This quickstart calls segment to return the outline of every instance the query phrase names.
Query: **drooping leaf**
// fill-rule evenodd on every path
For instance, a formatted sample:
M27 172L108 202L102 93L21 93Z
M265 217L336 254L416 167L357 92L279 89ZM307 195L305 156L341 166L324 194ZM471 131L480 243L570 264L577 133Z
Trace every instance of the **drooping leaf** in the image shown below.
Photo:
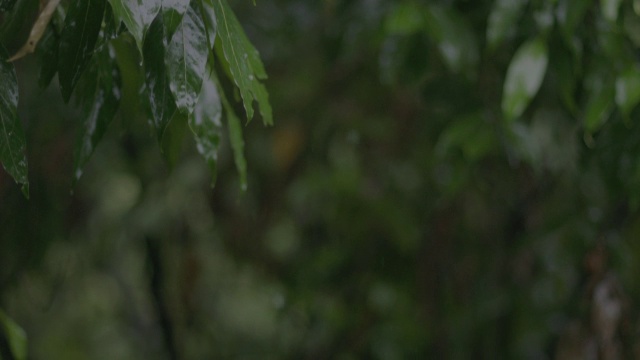
M117 110L121 94L121 79L119 70L115 62L115 53L113 49L107 46L94 60L84 76L80 84L83 93L80 99L80 106L82 114L82 123L75 151L74 166L74 180L78 180L82 174L82 169L89 159L113 118Z
M420 5L414 2L403 2L396 5L385 19L385 29L388 34L395 35L407 35L419 31L422 27L424 23L423 9Z
M183 15L174 9L168 8L170 9L163 9L162 14L165 32L165 38L170 39L182 21Z
M199 13L193 7L189 7L182 20L172 37L165 54L165 61L169 82L169 86L179 110L187 114L192 113L200 91L205 73L206 64L209 52L203 20Z
M215 84L210 75L204 78L201 92L193 113L189 118L189 126L194 136L198 152L204 157L208 164L212 174L212 184L215 184L217 169L217 164L218 150L222 134L222 125L221 121L222 109L220 97Z
M99 34L105 10L106 0L88 0L84 1L74 1L69 6L61 36L60 43L58 61L58 71L61 91L64 101L68 101L75 86L92 57L94 48Z
M260 81L267 77L258 52L249 41L236 17L233 13L226 0L206 0L205 6L213 6L216 17L218 40L215 45L217 54L220 59L225 59L220 63L227 68L240 92L246 113L249 120L253 117L253 99L257 100L264 124L272 124L272 111L266 89Z
M143 48L143 53L145 76L145 82L149 98L150 112L151 122L156 131L159 141L162 141L162 135L170 120L176 111L175 101L171 93L168 80L165 63L165 52L167 44L163 17L160 13L150 26Z
M57 72L59 38L55 30L53 25L50 24L44 34L40 42L36 53L39 59L40 65L40 69L38 79L38 85L43 89L49 86L51 81Z
M495 49L508 35L516 30L516 26L527 2L526 0L496 0L493 6L490 14L488 20L486 38L487 36L487 45L489 49Z
M0 309L0 326L2 330L1 332L5 334L7 338L9 348L13 356L17 360L23 360L27 359L27 338L24 330L11 319Z
M593 63L584 81L584 87L587 95L584 110L584 122L585 130L589 133L595 133L607 121L614 107L616 94L616 88L614 78L609 71L603 60Z
M636 106L640 100L640 72L635 68L631 68L624 72L617 78L615 86L615 101L624 116L629 116L631 112Z
M158 13L162 4L161 0L109 0L115 15L123 21L128 30L134 38L139 49L142 50L142 47L146 32Z
M537 38L524 43L519 47L510 63L507 71L503 89L502 102L502 110L507 121L512 121L521 115L527 106L538 91L544 78L548 61L548 52L546 44L542 38Z
M427 33L437 44L443 59L450 70L456 73L464 73L468 75L473 75L476 70L475 68L479 57L478 53L477 42L474 34L465 20L454 10L432 4L431 6L425 8L426 23L425 21Z
M0 25L0 44L3 45L8 52L13 53L19 49L24 43L28 37L34 21L38 14L39 6L39 0L17 0L11 11L4 15L4 21Z
M38 43L42 37L56 9L60 2L60 0L49 0L44 8L41 10L37 19L32 26L29 36L25 43L8 61L14 61L34 52Z
M569 44L571 44L576 33L576 30L582 21L588 9L594 2L590 0L559 0L556 10L556 18L565 41Z
M169 122L163 132L160 144L162 153L171 168L174 167L180 154L182 148L183 140L186 134L188 125L188 116L180 111L175 111Z
M229 132L229 138L234 156L234 160L240 179L241 188L246 191L247 185L247 165L244 153L244 144L242 126L240 120L233 109L222 90L219 81L212 72L212 78L218 90L218 94L222 103L225 112L227 124Z
M25 136L19 119L17 114L18 94L18 84L14 66L6 61L8 57L5 49L0 44L0 161L5 169L14 179L17 183L22 185L22 190L27 198L29 191L27 174L28 170L27 165L27 159L25 154L26 142Z

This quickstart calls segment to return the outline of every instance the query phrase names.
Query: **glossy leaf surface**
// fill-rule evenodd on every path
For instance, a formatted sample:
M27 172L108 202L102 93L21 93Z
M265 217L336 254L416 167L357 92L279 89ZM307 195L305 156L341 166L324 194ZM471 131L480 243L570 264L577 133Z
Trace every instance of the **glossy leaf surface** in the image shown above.
M179 110L187 114L192 113L204 78L207 59L209 52L203 19L191 6L185 14L180 24L174 33L166 49L165 61L169 82L169 86Z
M19 119L17 114L18 94L18 85L14 65L6 61L8 55L4 49L0 46L0 159L5 169L14 179L17 183L22 185L22 192L28 197L27 159L25 154L26 142L25 136Z
M212 183L215 183L217 170L218 150L222 136L222 125L221 121L222 109L220 97L215 84L210 75L206 77L203 83L199 98L193 113L189 118L189 126L194 136L198 152L204 157L211 171L212 177Z
M165 29L162 15L158 15L151 25L150 29L144 44L143 51L145 78L145 82L149 98L151 123L155 129L159 142L162 138L162 135L170 120L176 110L176 106L170 89L164 60L165 56L165 48L167 43L165 35Z
M249 41L236 17L233 13L226 0L207 0L208 4L212 5L216 15L218 40L216 44L216 50L220 58L224 58L223 65L227 67L233 78L234 82L239 89L249 121L253 116L253 100L257 100L264 124L272 124L272 110L268 98L268 94L265 87L259 80L266 79L266 73L258 52Z
M538 91L544 78L548 61L547 47L541 37L524 43L516 52L508 68L504 84L502 100L502 109L505 117L508 121L513 120L521 115L527 106Z
M142 46L147 30L160 10L161 4L161 0L109 0L115 15L123 21L128 30L134 38L139 49L142 49Z
M64 100L68 101L74 88L91 59L101 26L106 4L106 0L73 1L69 6L60 40L58 67L59 80L62 94Z
M97 145L102 138L108 126L111 122L118 108L121 94L121 79L119 70L116 65L114 51L106 46L102 53L97 56L84 76L81 88L83 92L80 96L80 105L82 113L82 125L75 151L74 168L74 177L77 181L82 174L82 169L93 153Z

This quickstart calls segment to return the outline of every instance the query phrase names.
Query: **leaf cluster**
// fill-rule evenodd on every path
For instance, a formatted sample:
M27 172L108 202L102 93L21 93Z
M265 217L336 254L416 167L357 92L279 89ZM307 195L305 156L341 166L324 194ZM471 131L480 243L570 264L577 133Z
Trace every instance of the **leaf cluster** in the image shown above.
M246 181L246 167L243 151L242 125L220 84L218 71L236 86L249 121L253 116L253 104L256 100L264 123L272 124L272 115L267 92L262 82L267 76L257 51L250 42L226 0L105 0L71 1L65 6L57 0L51 0L43 4L37 0L14 0L0 3L0 159L4 167L28 196L28 166L26 154L27 143L18 113L18 85L14 62L34 51L40 59L39 85L47 88L56 74L63 100L68 103L73 97L80 112L81 119L74 159L74 182L80 178L83 169L118 111L123 95L122 68L124 53L135 47L134 56L141 59L140 65L128 70L139 74L144 80L138 96L152 130L156 135L163 154L171 166L176 162L185 134L190 131L200 153L206 160L215 178L218 149L223 132L222 113L226 117L230 140L243 186Z

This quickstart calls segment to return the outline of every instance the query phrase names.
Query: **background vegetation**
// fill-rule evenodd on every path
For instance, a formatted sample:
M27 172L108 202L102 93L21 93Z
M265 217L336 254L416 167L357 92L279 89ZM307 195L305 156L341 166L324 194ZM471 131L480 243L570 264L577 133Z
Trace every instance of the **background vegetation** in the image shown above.
M378 359L443 358L514 358L518 359L639 358L640 253L640 154L638 48L640 44L640 2L621 0L445 0L426 2L406 0L302 1L230 1L251 42L259 49L270 79L265 80L276 126L264 128L257 120L243 126L248 167L246 191L235 167L229 137L222 136L214 189L209 164L199 156L196 144L187 140L175 152L175 166L166 163L137 92L142 81L135 37L123 30L112 42L123 83L123 95L115 117L76 183L74 152L83 107L64 103L56 82L39 89L38 73L47 63L47 55L32 55L15 62L20 88L19 114L26 133L30 192L28 201L8 174L0 174L0 302L4 357L21 325L27 335L29 359L371 358ZM241 100L224 77L219 85L231 100ZM230 104L237 114L246 113L240 101Z

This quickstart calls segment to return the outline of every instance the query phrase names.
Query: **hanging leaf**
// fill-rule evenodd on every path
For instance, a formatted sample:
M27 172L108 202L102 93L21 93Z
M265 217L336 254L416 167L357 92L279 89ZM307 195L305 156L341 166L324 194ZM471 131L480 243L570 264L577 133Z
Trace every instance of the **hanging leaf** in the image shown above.
M488 19L486 38L487 36L487 45L490 50L492 50L499 46L504 39L516 30L518 21L522 14L527 1L525 0L497 0L494 4Z
M190 0L162 0L162 7L165 9L172 9L176 10L179 14L184 14L187 10L189 6Z
M601 0L600 3L601 7L601 11L604 17L607 21L614 22L617 20L620 6L622 4L622 0Z
M538 91L544 78L548 61L547 46L542 38L536 38L525 43L517 50L508 68L504 84L502 99L502 110L507 121L512 121L521 115Z
M628 117L633 109L634 109L640 100L640 72L635 67L624 72L617 78L615 86L615 99L616 103L621 110L624 116Z
M0 0L0 11L10 11L13 7L15 4L16 0Z
M175 111L169 122L163 132L160 144L162 153L171 168L174 167L180 154L182 147L183 140L187 131L187 126L188 116L179 111Z
M212 174L212 184L215 184L217 169L217 164L218 150L222 134L222 127L221 120L222 110L220 97L215 84L210 75L206 77L203 83L199 98L193 113L189 118L189 126L194 136L198 152L204 157L208 164Z
M84 1L74 1L69 6L61 36L60 43L58 65L59 80L63 99L68 102L74 87L91 59L101 26L105 10L106 0L88 0Z
M145 35L149 27L159 12L161 5L161 0L109 0L116 17L122 20L127 28L134 38L139 49L142 50L142 46L144 41Z
M614 79L612 75L609 71L604 59L602 59L598 62L594 62L591 67L585 79L584 84L585 91L587 95L584 110L584 122L585 130L589 133L595 133L607 121L614 107L616 94L616 88Z
M43 89L49 86L50 83L57 72L58 54L59 38L54 29L54 26L50 24L44 34L40 42L36 52L40 63L40 69L38 77L38 85Z
M39 12L39 0L18 0L12 8L10 12L4 15L4 19L0 24L0 43L12 54L23 45L28 37L34 21Z
M249 120L253 117L253 99L257 100L264 124L268 125L272 124L272 112L266 89L260 81L267 78L265 70L258 53L246 36L240 24L225 0L207 0L206 5L213 6L217 24L218 40L215 45L218 58L225 59L220 63L227 68L240 92L246 113Z
M145 76L145 82L149 98L151 123L155 129L159 141L162 141L162 135L168 124L171 118L176 111L176 106L169 85L165 62L165 48L167 44L163 20L163 16L159 14L150 26L143 48L143 53Z
M29 192L27 173L28 171L27 164L27 159L25 155L26 141L22 126L17 114L18 94L18 85L14 65L6 61L8 57L5 49L0 44L0 161L5 169L14 179L17 183L22 185L22 190L27 199Z
M107 46L94 60L91 66L85 74L83 78L80 106L83 120L75 152L74 165L74 180L78 180L82 174L82 169L89 159L113 118L119 105L121 90L121 82L120 73L116 65L114 49Z
M207 59L209 53L203 20L198 12L194 8L190 7L185 14L181 22L172 37L165 54L165 61L169 82L169 86L179 110L187 114L192 113L204 78Z
M9 348L13 357L17 360L23 360L27 359L27 338L24 330L11 319L0 309L0 332L6 335Z
M556 18L563 36L567 44L571 44L576 36L576 30L581 23L588 9L594 2L590 0L559 0L556 10Z

